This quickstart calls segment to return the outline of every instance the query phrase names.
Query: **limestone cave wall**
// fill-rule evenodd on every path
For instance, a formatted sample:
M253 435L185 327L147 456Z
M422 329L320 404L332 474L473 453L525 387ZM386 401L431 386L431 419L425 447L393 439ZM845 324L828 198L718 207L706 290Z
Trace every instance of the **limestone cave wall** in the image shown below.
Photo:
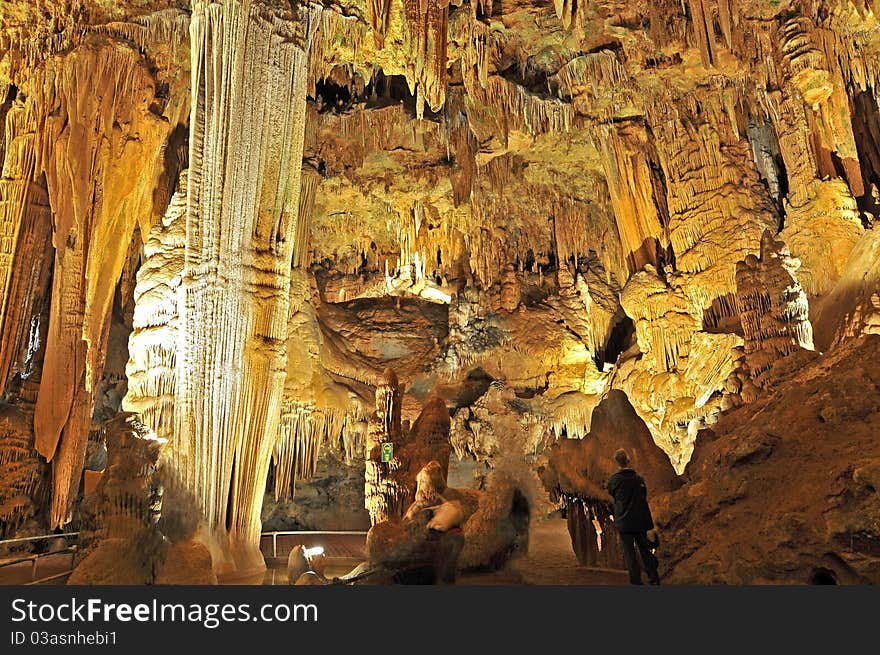
M809 351L821 357L880 329L877 218L880 211L880 27L875 4L859 0L516 1L465 0L334 0L322 4L276 0L6 0L0 10L0 466L0 535L53 529L77 520L85 469L94 468L103 421L130 410L167 445L160 460L196 502L217 573L261 567L257 539L262 526L359 527L388 509L370 505L374 448L384 440L406 439L426 404L445 404L454 455L449 469L482 489L491 470L504 472L537 513L554 507L538 475L559 440L590 438L593 409L620 391L677 474L684 472L707 427L774 392L786 365Z

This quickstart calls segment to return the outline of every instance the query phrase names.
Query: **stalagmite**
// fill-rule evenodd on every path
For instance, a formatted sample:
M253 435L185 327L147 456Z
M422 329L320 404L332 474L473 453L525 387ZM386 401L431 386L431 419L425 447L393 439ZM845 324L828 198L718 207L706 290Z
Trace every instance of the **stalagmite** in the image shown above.
M504 310L510 312L514 311L519 307L521 296L519 285L514 267L509 264L506 268L501 280L501 305Z
M139 54L124 46L99 42L92 47L81 47L68 55L50 60L39 83L34 85L34 101L45 138L36 168L45 171L50 200L55 218L53 240L56 246L51 313L43 374L34 421L37 450L53 463L54 474L52 523L59 526L67 521L69 508L79 484L91 416L94 388L101 374L113 293L126 256L125 249L109 246L129 242L139 214L152 212L150 178L131 173L155 161L170 128L149 109L155 92L153 79Z
M652 495L676 488L678 480L667 458L653 442L649 429L641 420L623 392L614 390L596 406L593 412L590 433L581 440L561 439L549 449L547 466L539 472L542 483L554 499L562 500L566 509L567 526L575 553L582 566L619 567L622 556L613 521L613 508L606 487L607 479L618 469L611 458L616 449L624 447L633 460L633 465L644 478Z
M153 227L144 245L143 262L138 272L134 296L135 307L132 332L129 339L129 361L126 368L128 388L123 404L125 410L138 413L141 420L161 438L173 441L178 348L181 341L178 300L179 290L183 275L186 238L186 201L187 175L185 171L180 177L177 189L162 220Z
M186 254L182 286L175 429L171 459L183 483L202 504L216 570L247 571L264 566L257 544L263 491L280 418L284 382L291 265L296 244L309 46L315 24L308 13L301 26L290 16L263 3L227 2L195 2L191 27L193 86Z
M399 471L404 465L400 458L399 450L405 441L401 423L401 391L397 377L389 368L383 373L383 381L376 389L375 412L370 416L365 453L366 457L365 506L369 510L372 524L401 517L408 504L409 490ZM392 458L388 461L382 461L382 443L392 443Z
M44 475L45 463L41 461L34 449L33 436L28 416L16 407L0 403L0 476L0 536L11 539L18 529L37 514L46 500L47 490L44 483Z
M122 413L102 426L102 433L107 445L108 458L107 465L93 493L86 504L82 541L84 545L91 546L97 541L113 538L145 539L143 543L147 543L143 533L153 531L161 513L163 492L161 482L157 473L160 453L166 442L158 437L133 414Z
M737 266L737 291L745 344L745 364L751 377L759 387L767 384L767 373L775 362L800 349L814 350L813 337L807 298L796 277L800 262L792 256L783 242L775 240L768 231L762 237L760 258L749 256Z

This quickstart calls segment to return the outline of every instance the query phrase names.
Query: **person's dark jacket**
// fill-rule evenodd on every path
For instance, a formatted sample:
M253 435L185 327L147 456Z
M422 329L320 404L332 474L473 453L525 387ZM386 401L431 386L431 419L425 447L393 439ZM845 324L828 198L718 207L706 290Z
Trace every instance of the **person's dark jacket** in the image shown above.
M647 532L655 527L647 500L647 489L644 479L632 469L625 468L612 475L607 484L607 490L614 499L613 510L615 526L621 532Z

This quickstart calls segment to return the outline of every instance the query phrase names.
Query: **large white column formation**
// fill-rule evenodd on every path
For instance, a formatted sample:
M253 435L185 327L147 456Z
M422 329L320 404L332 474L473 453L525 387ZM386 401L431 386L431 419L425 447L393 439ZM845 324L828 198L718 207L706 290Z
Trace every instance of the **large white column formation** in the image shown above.
M288 10L267 2L246 0L194 1L191 34L193 84L185 261L181 287L175 425L170 461L186 490L203 506L206 537L218 572L232 569L243 572L264 566L258 547L260 511L271 452L279 426L285 375L291 264L295 250L304 130L310 28Z

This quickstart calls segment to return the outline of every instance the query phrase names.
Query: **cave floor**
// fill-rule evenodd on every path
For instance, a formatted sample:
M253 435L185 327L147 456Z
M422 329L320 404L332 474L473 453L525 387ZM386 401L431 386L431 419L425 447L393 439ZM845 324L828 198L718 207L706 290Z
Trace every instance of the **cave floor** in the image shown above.
M511 560L501 570L482 572L469 572L461 574L456 582L460 585L604 585L627 584L626 572L604 569L586 568L579 564L574 554L564 519L550 518L531 527L528 552ZM328 560L324 574L330 578L346 574L362 561L359 557L335 557ZM286 561L275 560L276 564L271 562L262 579L264 585L287 585Z
M459 584L515 584L538 585L606 585L627 584L628 577L625 571L621 571L584 567L579 564L573 551L565 519L549 518L530 528L528 553L510 561L504 569L490 574L472 574L460 576Z
M572 550L565 520L557 518L550 518L530 528L528 553L513 558L501 570L482 572L469 572L461 574L456 583L460 585L604 585L627 584L626 572L603 569L588 568L580 566ZM345 575L363 560L356 552L344 553L351 550L351 538L347 537L344 547L334 548L332 544L333 536L329 535L322 539L336 556L328 559L324 573L330 578ZM286 559L268 559L269 568L259 577L224 581L220 584L244 584L287 585ZM0 569L0 585L14 585L29 582L31 578L31 565L27 562L22 564ZM49 556L41 560L38 578L63 572L69 566L70 556L66 555ZM55 580L53 584L63 584L63 580Z
M35 579L43 579L55 576L61 576L47 583L48 584L59 585L65 582L63 574L70 570L71 558L69 553L47 554L40 559L34 576L31 562L22 562L0 568L0 585L22 585L31 583ZM23 557L23 555L1 559L0 563Z

